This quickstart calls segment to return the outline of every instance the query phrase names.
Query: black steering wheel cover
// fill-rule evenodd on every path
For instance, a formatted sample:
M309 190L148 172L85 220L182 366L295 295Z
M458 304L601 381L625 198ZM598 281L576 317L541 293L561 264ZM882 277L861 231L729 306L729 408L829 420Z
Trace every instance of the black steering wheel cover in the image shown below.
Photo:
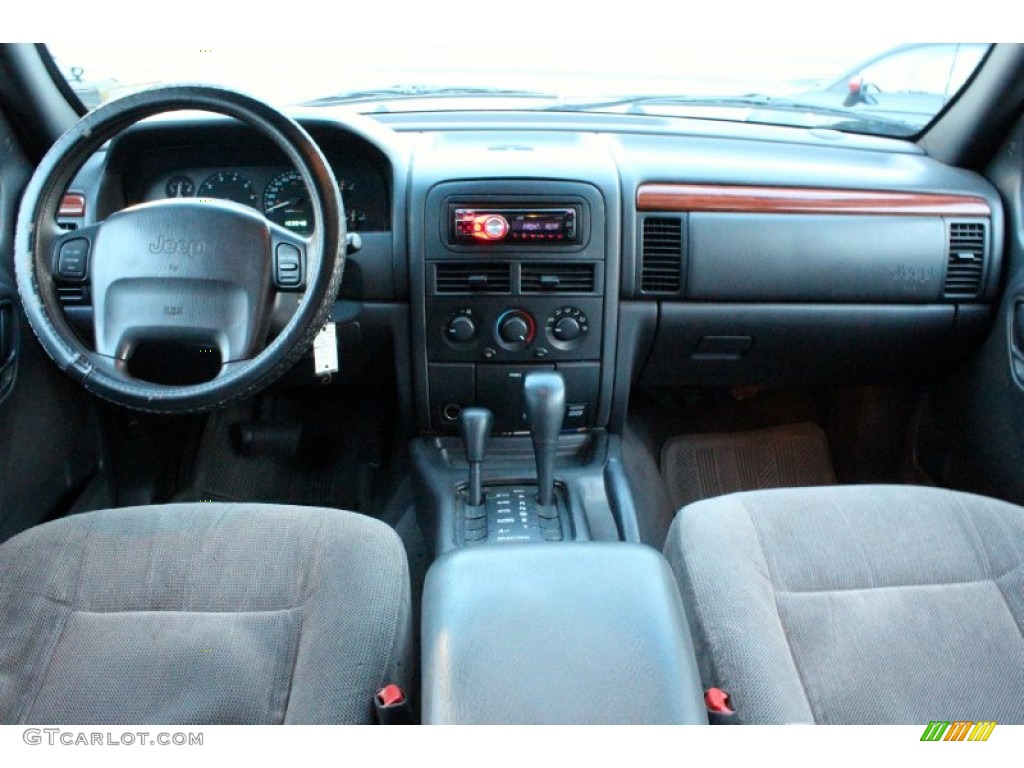
M39 164L24 193L18 217L15 244L15 267L17 286L30 325L41 344L60 369L97 396L126 407L155 413L190 413L210 410L255 393L275 381L304 355L329 314L341 283L345 254L345 221L339 192L325 157L302 126L263 102L233 90L207 85L176 85L151 88L110 103L90 112L58 139ZM63 193L83 163L107 141L142 119L176 110L198 110L217 113L243 121L274 142L301 174L310 192L316 225L307 254L307 287L293 317L273 341L253 359L232 365L212 381L186 386L169 386L132 380L94 363L95 355L83 345L66 320L50 275L53 243L60 233L54 221Z

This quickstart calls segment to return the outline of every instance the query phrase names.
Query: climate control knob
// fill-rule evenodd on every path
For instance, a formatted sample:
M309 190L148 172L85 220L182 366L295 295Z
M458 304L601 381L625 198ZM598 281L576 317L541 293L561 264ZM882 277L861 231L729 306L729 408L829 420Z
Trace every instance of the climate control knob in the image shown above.
M567 342L577 339L582 333L582 328L580 323L575 317L569 316L562 316L555 324L551 332L554 337L560 341Z
M520 316L512 316L503 320L499 328L499 334L504 341L510 344L528 342L530 335L530 326L526 319Z
M524 349L533 341L536 330L536 323L529 314L521 310L509 310L500 316L497 323L497 336L502 343L512 349Z
M589 330L589 323L586 315L580 308L572 306L565 306L556 310L546 319L545 326L548 341L559 350L570 350L575 349L584 343Z
M451 342L462 343L470 341L474 336L476 332L476 326L473 320L469 317L465 315L458 315L449 320L446 330L446 336Z

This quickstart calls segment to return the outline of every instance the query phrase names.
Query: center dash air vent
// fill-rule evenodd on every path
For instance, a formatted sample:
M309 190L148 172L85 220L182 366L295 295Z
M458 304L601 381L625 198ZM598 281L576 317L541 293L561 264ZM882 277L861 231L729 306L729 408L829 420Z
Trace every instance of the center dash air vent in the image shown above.
M553 263L539 262L537 263L524 263L521 267L521 293L526 294L563 293L591 293L595 291L595 278L594 263Z
M683 250L682 218L677 217L648 217L643 220L641 262L641 291L646 294L679 294L681 287Z
M435 291L439 294L486 294L509 293L511 288L510 265L506 263L478 261L480 262L463 262L439 263L435 265Z
M986 250L986 224L982 222L951 222L949 226L949 248L944 290L944 295L948 298L975 298L981 289L984 271Z

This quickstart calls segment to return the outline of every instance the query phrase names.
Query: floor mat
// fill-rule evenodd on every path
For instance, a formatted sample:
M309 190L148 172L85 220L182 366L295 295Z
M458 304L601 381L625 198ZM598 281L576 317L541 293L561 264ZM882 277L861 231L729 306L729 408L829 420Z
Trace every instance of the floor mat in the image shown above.
M826 485L835 484L835 477L825 433L814 424L803 423L741 433L685 435L670 439L662 448L661 470L676 509L695 501L734 492L769 488Z
M239 408L230 408L211 416L200 445L191 487L176 496L179 501L209 500L215 501L278 503L328 507L370 512L361 508L360 489L365 486L367 466L358 442L345 434L345 417L352 414L331 413L316 422L306 421L309 426L303 433L302 443L291 456L247 455L237 449L234 428L251 417Z

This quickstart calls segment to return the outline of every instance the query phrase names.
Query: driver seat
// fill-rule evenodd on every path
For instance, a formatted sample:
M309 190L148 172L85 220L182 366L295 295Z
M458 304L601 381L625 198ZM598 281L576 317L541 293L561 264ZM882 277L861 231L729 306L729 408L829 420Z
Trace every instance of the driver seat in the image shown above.
M372 723L374 693L389 682L407 687L410 678L411 622L408 566L403 544L393 530L375 519L339 510L256 504L196 503L108 510L75 515L28 530L0 545L0 722L10 724L181 724Z

